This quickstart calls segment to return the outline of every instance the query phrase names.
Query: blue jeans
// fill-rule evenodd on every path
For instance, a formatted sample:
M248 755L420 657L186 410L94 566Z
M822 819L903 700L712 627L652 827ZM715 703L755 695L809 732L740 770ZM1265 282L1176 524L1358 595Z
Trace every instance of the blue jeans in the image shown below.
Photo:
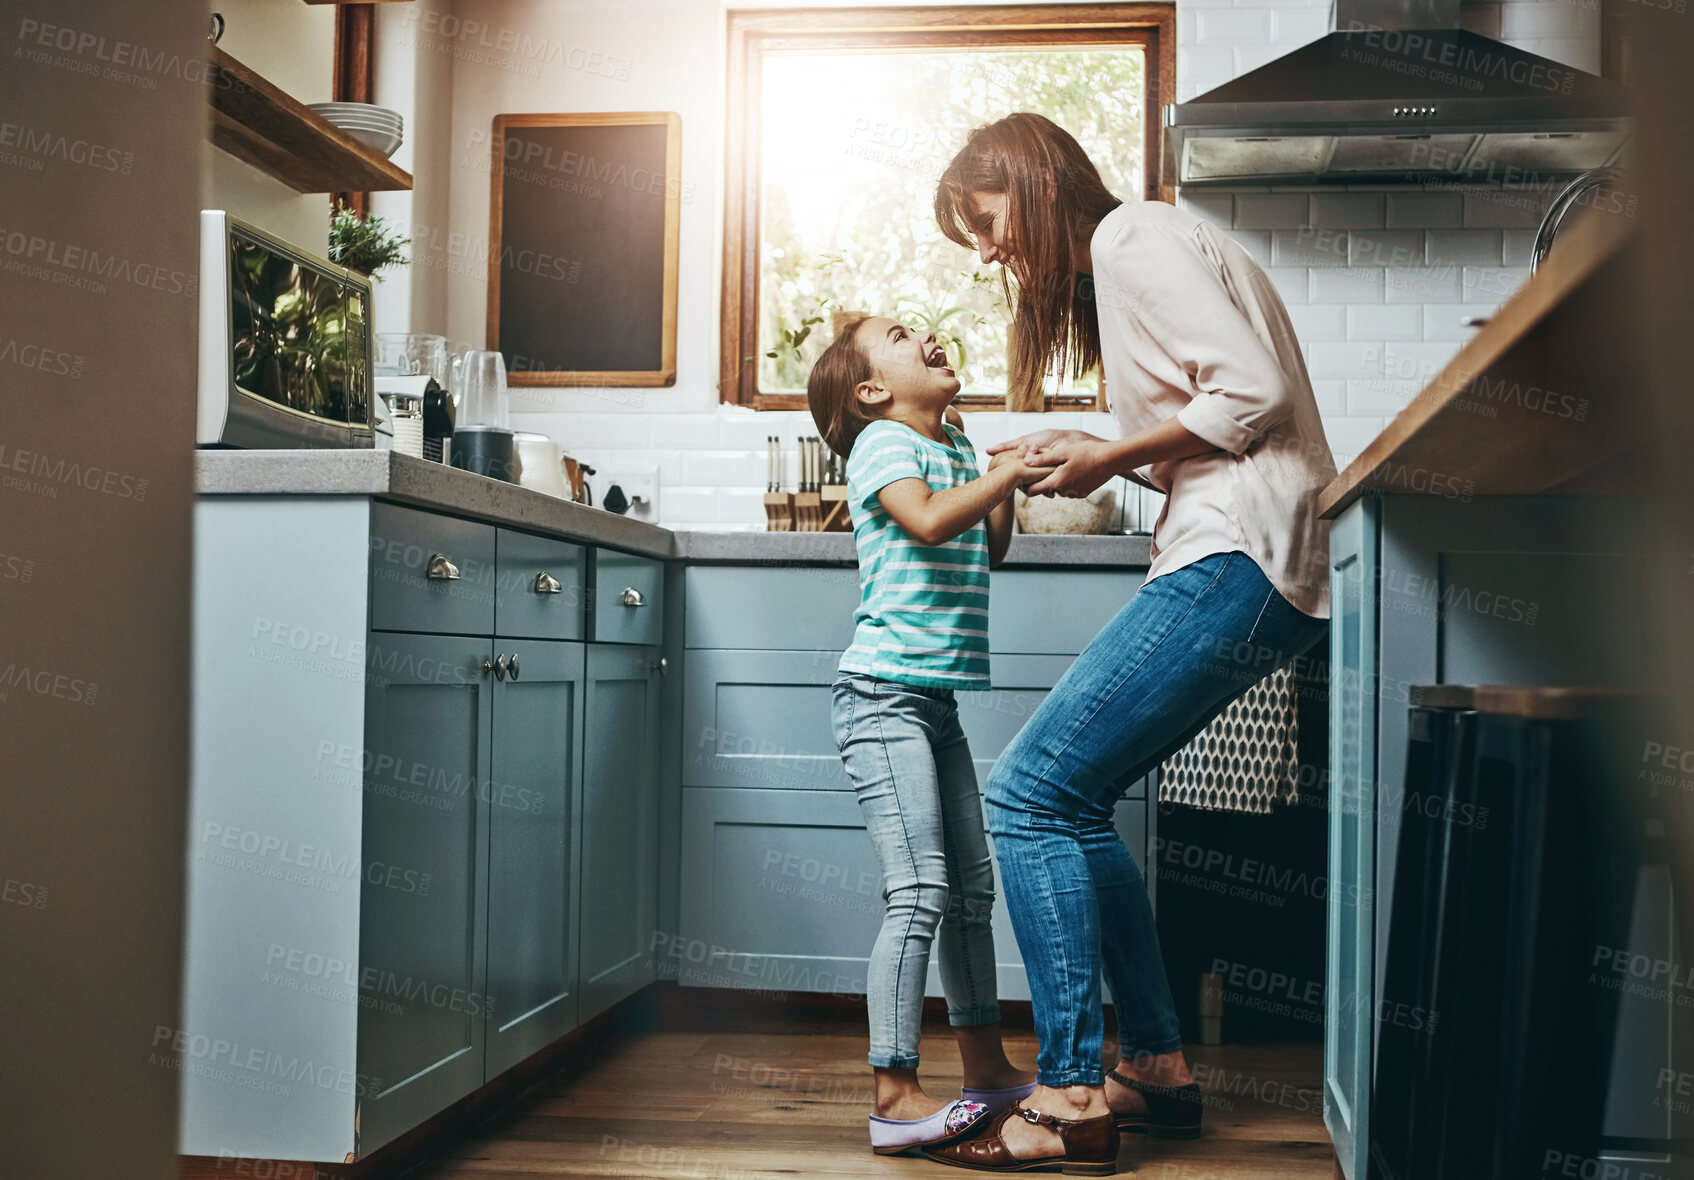
M1039 1043L1038 1081L1052 1087L1102 1084L1102 967L1115 1004L1123 1058L1179 1050L1181 1039L1144 878L1113 826L1112 807L1128 787L1178 750L1250 686L1318 641L1328 624L1299 612L1277 593L1250 556L1234 552L1213 555L1147 583L1082 653L1001 756L988 779L987 808L1009 913L1027 971Z
M940 975L953 1027L989 1024L1000 1020L991 921L995 885L975 772L952 690L910 686L856 673L842 673L833 685L833 726L848 777L853 784L882 868L885 914L871 955L867 983L870 1035L869 1063L874 1067L908 1069L918 1066L923 1002L931 945L937 945Z

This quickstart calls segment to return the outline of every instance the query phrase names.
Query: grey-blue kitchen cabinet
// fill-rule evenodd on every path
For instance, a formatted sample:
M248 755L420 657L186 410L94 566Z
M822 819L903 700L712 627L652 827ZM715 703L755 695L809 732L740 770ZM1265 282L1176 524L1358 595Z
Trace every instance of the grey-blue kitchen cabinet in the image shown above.
M577 803L585 691L585 653L583 643L498 639L493 648L513 672L495 683L490 774L484 790L488 805L489 827L486 1077L492 1078L540 1049L577 1024L577 974L574 942Z
M497 532L497 566L495 632L498 636L566 640L586 639L586 614L588 547L500 527Z
M870 952L880 925L883 906L880 868L855 796L848 792L728 788L684 788L680 938L661 940L660 974L686 986L863 994ZM993 916L999 998L1028 1000L1027 978L1005 906L996 867L996 901ZM1126 799L1117 810L1118 831L1138 857L1146 849L1147 820L1144 802ZM942 995L937 967L932 959L926 990L931 995Z
M1378 693L1377 652L1378 501L1370 496L1351 505L1332 527L1330 541L1331 630L1329 871L1324 1084L1324 1119L1347 1180L1365 1180L1368 1173L1368 1117L1373 1035L1373 914L1370 888L1375 850L1376 754ZM1347 887L1366 882L1363 892Z
M373 629L445 634L488 635L493 633L497 582L496 527L379 501L370 508L370 625Z
M1145 580L1143 571L1115 569L1097 570L1066 568L1062 570L1021 569L995 571L991 576L989 643L993 654L1078 654L1129 601Z
M485 669L492 649L488 638L372 633L367 646L366 742L360 896L358 1068L364 1091L358 1115L360 1154L367 1154L480 1086L484 1079L486 989L488 806L482 785L488 774L495 682Z
M653 647L595 643L587 647L579 903L580 991L579 1018L586 1021L654 980L653 955L657 922L658 830L659 650Z
M854 616L860 597L857 567L757 566L690 566L686 571L685 646L690 649L749 649L832 650L837 656L849 645L855 628Z
M687 652L682 733L682 783L689 786L848 790L831 727L831 687L841 653L832 651L698 649Z
M592 597L594 622L593 640L600 643L655 645L660 644L663 628L664 563L653 559L601 549L594 555L594 592Z

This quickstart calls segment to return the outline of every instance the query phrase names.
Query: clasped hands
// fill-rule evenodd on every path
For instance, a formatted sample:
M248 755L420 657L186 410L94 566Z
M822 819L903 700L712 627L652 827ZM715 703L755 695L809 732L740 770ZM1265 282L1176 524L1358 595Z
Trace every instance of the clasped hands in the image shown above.
M1048 429L989 446L990 471L1007 462L1017 462L1024 468L1019 484L1027 495L1057 495L1069 498L1084 498L1116 475L1107 442L1084 431Z

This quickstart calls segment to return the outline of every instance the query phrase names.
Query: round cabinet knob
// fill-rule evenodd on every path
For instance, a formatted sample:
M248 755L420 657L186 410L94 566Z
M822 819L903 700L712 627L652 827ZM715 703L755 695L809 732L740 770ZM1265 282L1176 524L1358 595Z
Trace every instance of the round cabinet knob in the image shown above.
M506 679L508 672L508 659L503 653L494 659L494 669L496 678L502 681Z
M561 583L548 572L543 571L537 574L533 584L534 592L538 594L558 594L562 592Z
M436 553L430 557L426 569L426 578L433 580L459 580L461 576L459 568L446 554Z
M668 674L668 659L664 657L660 657L657 661L650 665L650 670L657 671L661 677Z
M511 680L516 681L519 679L520 670L518 653L513 652L508 659L508 669Z
M623 590L620 601L625 607L642 607L646 605L645 600L640 591L632 587L627 587Z
M485 656L481 663L481 669L485 676L491 672L495 671L495 661Z

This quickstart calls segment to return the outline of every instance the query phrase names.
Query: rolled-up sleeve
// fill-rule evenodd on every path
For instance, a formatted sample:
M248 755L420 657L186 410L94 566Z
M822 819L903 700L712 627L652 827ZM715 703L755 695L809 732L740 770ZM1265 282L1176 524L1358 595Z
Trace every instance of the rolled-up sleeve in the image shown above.
M1174 232L1158 226L1132 225L1111 242L1105 258L1095 258L1097 295L1102 311L1116 304L1141 321L1169 362L1171 371L1158 375L1189 392L1191 400L1176 415L1187 430L1222 450L1238 455L1294 411L1289 379L1225 284L1218 268L1207 256L1195 232Z

